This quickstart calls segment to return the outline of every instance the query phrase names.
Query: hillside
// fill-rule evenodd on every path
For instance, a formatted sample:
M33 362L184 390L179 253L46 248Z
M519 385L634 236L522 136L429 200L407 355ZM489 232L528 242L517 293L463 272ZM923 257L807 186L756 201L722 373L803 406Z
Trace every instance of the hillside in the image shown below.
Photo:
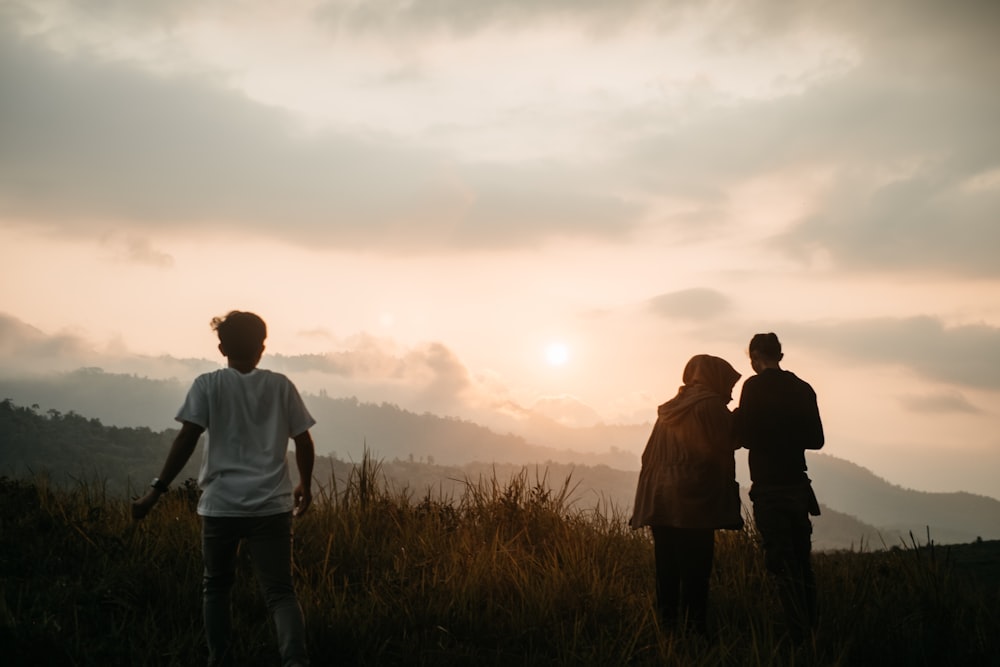
M573 429L536 417L524 426L535 434L534 441L513 433L500 433L469 421L429 414L417 414L388 403L363 403L354 398L333 398L323 394L303 393L304 402L319 422L313 431L319 452L346 458L359 458L366 447L382 459L413 457L449 465L465 463L476 458L508 462L558 461L608 465L624 469L639 469L637 454L649 433L647 425L601 425L588 429ZM94 367L63 374L28 378L0 378L0 399L10 398L20 405L38 404L42 409L84 415L121 427L167 429L177 426L173 418L184 397L188 385L177 380L160 380L105 372ZM192 366L188 374L211 369Z
M388 403L379 404L363 403L353 398L334 399L324 396L306 396L306 401L311 413L317 418L318 424L313 430L319 451L345 458L358 458L366 446L377 458L409 458L448 465L456 465L478 460L518 463L550 461L565 463L603 464L629 468L635 459L634 455L606 445L599 451L541 446L513 433L501 434L473 422L426 413L417 414Z
M644 444L648 425L608 426L601 432L608 439L602 449L599 440L583 439L579 450L540 446L517 434L501 434L469 421L410 412L394 405L362 403L352 398L306 397L319 423L314 431L320 452L344 461L358 461L365 447L380 461L413 463L400 468L387 465L396 482L421 491L427 486L448 487L452 478L477 477L487 469L502 471L539 466L549 483L558 486L569 474L576 489L575 502L586 504L609 502L624 512L631 504L637 475L636 455L619 448L628 439ZM908 542L911 533L924 542L929 528L931 539L940 544L972 542L977 539L1000 539L1000 500L964 493L927 493L897 487L855 464L821 453L808 454L809 470L824 512L815 522L814 540L817 548L849 548L863 543L874 548ZM25 408L7 400L0 415L0 474L22 475L45 470L58 477L101 476L110 492L123 492L129 484L142 485L158 472L173 432L137 426L104 426L100 420L73 412ZM171 392L174 384L82 370L75 375L82 395L86 379L98 378L98 387L117 396L123 387L135 388L137 400ZM563 444L571 443L574 430L552 425L549 432ZM748 485L744 452L737 466L745 492ZM185 477L196 477L197 455L185 471ZM103 402L115 402L105 395Z
M38 404L44 410L56 410L64 413L73 412L100 419L103 423L136 428L147 427L158 431L175 425L173 418L184 397L187 387L178 380L162 380L123 374L105 372L97 368L82 368L68 373L20 378L0 377L0 399L10 398L20 405Z
M101 481L107 492L118 496L143 487L157 474L176 431L156 431L146 428L106 426L97 419L89 419L73 412L64 414L52 409L42 414L35 407L22 407L4 399L0 404L0 475L18 478L45 474L54 484L62 486L79 481ZM184 468L183 477L197 476L198 461L194 459Z
M475 485L482 480L498 480L503 484L526 471L529 481L560 491L565 487L567 503L576 509L627 518L634 494L639 472L618 470L605 466L587 466L552 462L525 466L520 465L474 462L456 466L442 466L406 460L393 459L382 462L381 471L386 482L395 488L408 488L415 497L459 498L469 484ZM879 529L843 512L821 505L822 515L814 519L813 545L816 550L832 550L865 547L879 548L900 543L906 535ZM338 488L343 488L352 464L332 459L326 459L317 465L317 479L323 481L333 474L337 479ZM741 491L745 514L749 513L751 504L747 495L748 489L744 486Z
M707 636L665 632L653 609L653 546L646 531L632 531L606 512L573 509L558 495L539 490L527 472L505 482L491 476L480 480L448 504L389 488L378 465L369 459L359 466L323 459L351 476L339 483L337 496L321 495L294 527L295 569L314 665L476 665L480 666L681 665L722 667L752 665L979 665L999 652L996 544L824 553L813 557L821 613L815 639L800 648L790 647L771 579L750 533L722 531L716 543ZM200 615L202 573L199 526L190 493L168 493L141 524L132 522L124 499L106 497L84 483L57 490L48 484L0 479L0 576L0 641L6 665L151 665L173 667L206 663ZM270 621L244 549L233 592L236 664L248 667L278 664Z
M845 513L860 517L888 532L896 532L906 536L910 531L922 537L929 528L933 540L942 543L969 542L977 538L994 539L1000 536L1000 515L997 511L998 500L965 492L947 493L933 493L907 489L890 483L862 467L848 461L831 456L817 453L809 455L810 475L818 489L822 489L824 500Z

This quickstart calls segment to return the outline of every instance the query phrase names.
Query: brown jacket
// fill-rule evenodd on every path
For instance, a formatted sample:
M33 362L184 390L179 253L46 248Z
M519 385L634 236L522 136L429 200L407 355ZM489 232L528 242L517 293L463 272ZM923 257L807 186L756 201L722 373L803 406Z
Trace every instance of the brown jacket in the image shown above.
M731 399L732 389L740 375L727 361L707 355L697 355L688 362L684 372L684 384L675 397L658 408L658 417L644 451L631 524L635 528L648 525L709 529L723 528L740 529L743 524L738 484L735 480L734 450L738 448L732 433L732 415L726 406Z

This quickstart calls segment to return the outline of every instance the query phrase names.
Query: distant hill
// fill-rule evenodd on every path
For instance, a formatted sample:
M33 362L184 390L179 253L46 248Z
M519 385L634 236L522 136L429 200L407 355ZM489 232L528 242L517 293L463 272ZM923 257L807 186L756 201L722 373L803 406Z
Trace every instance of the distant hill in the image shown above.
M540 463L549 469L549 480L562 480L571 469L585 500L609 499L623 509L631 504L638 468L638 457L651 425L608 425L590 429L573 429L536 420L531 437L495 431L466 420L411 412L394 405L363 403L353 398L334 398L324 395L305 395L306 403L320 422L314 430L319 452L346 461L359 461L366 446L377 459L430 465L420 473L421 479L435 480L452 468L463 474L478 470L476 462L502 470ZM123 462L119 468L143 483L158 471L171 436L142 426L138 419L151 418L152 429L164 429L173 424L172 417L187 387L180 382L104 373L97 369L84 369L58 378L30 380L0 380L0 398L13 398L10 408L39 403L38 419L60 416L44 427L60 432L61 445L53 448L50 435L41 443L26 442L23 434L0 433L0 472L55 467L83 474L106 464L106 456ZM910 532L923 543L929 530L931 539L940 544L972 542L978 538L1000 540L1000 501L967 493L931 493L901 488L852 463L822 453L808 452L809 471L825 514L816 520L815 543L832 549L865 543L875 548L909 541ZM748 486L744 451L739 466L741 485ZM134 437L146 444L122 447L116 439ZM70 436L67 429L79 429L84 437ZM192 477L197 466L189 463Z
M359 458L366 445L379 458L410 457L446 464L457 464L476 459L506 462L544 461L575 462L595 465L604 464L625 469L639 469L638 455L623 448L638 441L640 450L648 433L648 425L602 425L589 429L573 429L536 417L527 427L540 434L545 446L513 433L500 433L466 420L429 414L417 414L388 403L377 404L360 402L355 398L336 398L308 393L302 396L318 423L314 431L318 451L346 458ZM189 383L176 380L157 380L130 375L107 373L95 368L87 368L64 374L29 378L0 378L0 399L9 398L19 405L39 405L41 409L86 415L120 427L163 429L176 427L174 417L184 398Z
M451 465L480 460L510 463L553 462L611 466L621 468L638 468L637 456L606 442L581 442L579 448L555 447L529 442L525 437L511 433L502 434L470 421L425 413L417 414L388 403L379 404L363 403L353 398L334 398L310 395L305 398L311 413L319 420L314 432L318 450L345 458L358 458L366 446L377 458L414 458L421 461Z
M523 465L474 462L456 466L441 466L399 459L381 462L385 478L398 486L406 486L419 498L430 492L432 496L459 497L466 483L474 484L495 479L502 483L524 471L530 484L538 482L558 491L566 484L569 498L575 507L585 510L599 508L607 515L616 513L626 520L629 516L638 477L638 471L623 471L601 465L590 466L550 462L543 464ZM814 519L813 545L818 550L849 549L864 546L874 548L899 544L901 537L898 533L882 531L854 517L822 505L822 515ZM749 513L751 505L747 494L748 488L742 487L744 513ZM347 464L337 464L338 475L346 480Z
M994 539L1000 537L1000 500L964 492L947 493L916 491L891 484L865 468L845 460L819 453L808 453L809 474L822 501L844 513L858 517L880 528L884 535L898 535L907 539L911 532L922 541L926 541L927 529L934 541L942 544L971 542L977 538Z
M156 431L146 428L105 426L97 418L88 418L73 412L64 413L51 409L43 413L32 407L18 406L8 399L0 402L0 476L22 477L45 474L55 485L64 485L75 481L102 482L107 492L118 495L143 489L159 471L176 431ZM197 476L199 461L194 458L181 473L183 478Z
M184 398L188 385L176 379L162 380L123 374L107 373L97 368L81 368L73 372L25 378L0 378L0 401L8 397L20 405L38 404L42 410L57 410L63 413L72 412L99 419L103 422L121 427L144 427L160 430L175 426L174 417Z

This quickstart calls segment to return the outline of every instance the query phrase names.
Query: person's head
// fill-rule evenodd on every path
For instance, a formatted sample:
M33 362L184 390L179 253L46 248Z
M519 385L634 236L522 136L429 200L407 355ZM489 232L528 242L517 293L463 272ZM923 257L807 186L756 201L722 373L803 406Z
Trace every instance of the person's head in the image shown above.
M728 362L721 358L705 354L700 354L691 358L686 365L683 372L683 379L684 385L701 385L724 398L728 401L732 399L732 390L741 375Z
M781 344L776 334L772 333L759 333L754 335L751 340L749 346L749 354L753 370L758 373L765 368L778 368L783 356L781 349Z
M253 367L258 363L264 350L264 341L267 335L266 324L259 316L253 313L233 310L223 317L216 317L212 319L211 326L217 333L220 342L219 349L229 360L231 365L236 363Z

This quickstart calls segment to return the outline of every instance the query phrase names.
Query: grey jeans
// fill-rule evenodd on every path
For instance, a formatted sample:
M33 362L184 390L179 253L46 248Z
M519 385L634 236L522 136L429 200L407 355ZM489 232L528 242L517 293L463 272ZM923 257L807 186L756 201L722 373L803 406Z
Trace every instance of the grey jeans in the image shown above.
M274 621L283 666L308 665L303 615L293 587L291 572L291 512L261 517L202 517L202 546L204 565L203 588L203 608L206 637L209 651L209 665L233 665L230 600L235 574L238 548L241 540L249 550L257 580Z

